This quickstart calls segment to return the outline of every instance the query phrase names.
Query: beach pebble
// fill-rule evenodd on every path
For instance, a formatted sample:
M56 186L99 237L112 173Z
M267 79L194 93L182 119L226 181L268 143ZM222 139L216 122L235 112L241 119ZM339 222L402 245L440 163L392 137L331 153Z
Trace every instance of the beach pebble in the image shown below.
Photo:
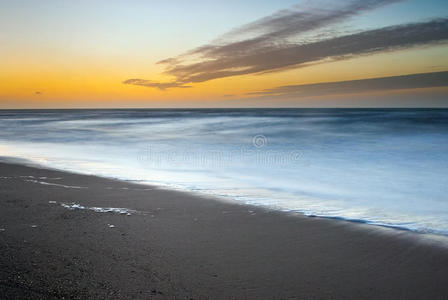
M6 230L4 228L0 228L0 232L2 232Z
M31 225L32 228L37 228L37 225Z
M58 202L54 201L49 201L48 203L52 204L56 204Z
M115 225L109 224L108 223L108 227L111 228L115 228Z
M125 215L130 216L131 216L131 213L128 213Z

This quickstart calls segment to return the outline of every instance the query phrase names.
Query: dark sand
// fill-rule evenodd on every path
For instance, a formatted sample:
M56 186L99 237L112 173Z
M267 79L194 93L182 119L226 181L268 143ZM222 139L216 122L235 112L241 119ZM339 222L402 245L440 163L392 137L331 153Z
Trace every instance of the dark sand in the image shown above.
M448 251L442 241L430 239L414 233L340 221L285 214L254 207L204 199L194 195L94 177L2 163L0 167L0 177L0 298L83 298L238 299L285 299L289 298L312 299L448 299ZM102 207L125 207L144 212L130 216L81 210L70 210L60 206L60 202ZM82 189L40 184L17 176L58 177L63 179L36 179L40 181L62 185L88 187Z

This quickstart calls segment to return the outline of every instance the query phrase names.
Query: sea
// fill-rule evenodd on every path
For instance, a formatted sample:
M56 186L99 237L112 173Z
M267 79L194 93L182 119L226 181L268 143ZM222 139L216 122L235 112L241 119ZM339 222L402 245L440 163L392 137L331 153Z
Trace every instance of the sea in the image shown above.
M320 217L335 218L432 234L448 235L448 110L444 109L130 109L112 110L0 110L0 155L24 159L48 167L85 174L90 174L197 193L247 204L263 206L272 209Z

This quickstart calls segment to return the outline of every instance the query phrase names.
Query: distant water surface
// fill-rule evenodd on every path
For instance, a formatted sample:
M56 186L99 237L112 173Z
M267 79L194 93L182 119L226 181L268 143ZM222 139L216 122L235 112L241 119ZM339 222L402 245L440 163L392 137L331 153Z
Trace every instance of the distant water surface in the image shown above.
M448 110L435 109L206 109L202 110L34 110L0 111L0 155L20 157L59 169L160 185L220 196L243 202L312 215L341 218L426 232L448 235Z

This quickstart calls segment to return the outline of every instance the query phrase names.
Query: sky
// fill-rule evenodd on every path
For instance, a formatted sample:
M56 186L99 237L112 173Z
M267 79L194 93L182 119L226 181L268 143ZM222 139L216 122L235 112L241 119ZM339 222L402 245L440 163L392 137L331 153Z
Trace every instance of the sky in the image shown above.
M0 0L0 108L141 108L238 107L448 107L448 2L444 0L313 0L246 0L208 1L104 0Z

